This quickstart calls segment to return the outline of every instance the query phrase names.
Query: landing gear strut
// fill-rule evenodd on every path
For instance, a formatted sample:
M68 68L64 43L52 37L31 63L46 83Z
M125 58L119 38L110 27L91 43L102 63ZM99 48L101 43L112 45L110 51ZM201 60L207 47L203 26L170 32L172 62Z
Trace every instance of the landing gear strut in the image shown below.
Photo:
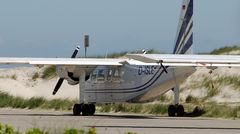
M168 113L169 117L173 117L178 116L179 117L183 117L185 112L184 111L184 107L181 105L170 105L168 108Z
M179 92L180 94L179 90L179 86L176 86L176 87L172 89L174 93L174 99L173 104L175 105L170 105L168 108L168 113L169 117L173 117L177 116L179 117L183 117L184 115L185 114L183 105L179 105Z
M95 111L95 109L96 109L94 104L75 104L73 108L73 115L77 116L82 114L84 116L90 116L94 115Z

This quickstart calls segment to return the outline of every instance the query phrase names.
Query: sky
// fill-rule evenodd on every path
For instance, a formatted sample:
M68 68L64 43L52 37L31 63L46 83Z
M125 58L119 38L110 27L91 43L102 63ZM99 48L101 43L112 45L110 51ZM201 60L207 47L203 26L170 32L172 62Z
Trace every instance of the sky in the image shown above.
M81 48L80 55L84 55L83 42L83 38L86 33L90 36L90 46L88 50L88 55L104 55L108 53L139 50L146 49L154 49L168 53L172 53L174 46L175 38L182 2L181 0L67 0L6 0L8 1L0 0L0 57L11 57L15 56L26 57L70 57L74 49L79 44ZM240 45L240 0L194 0L194 52L208 52L216 48L225 46Z

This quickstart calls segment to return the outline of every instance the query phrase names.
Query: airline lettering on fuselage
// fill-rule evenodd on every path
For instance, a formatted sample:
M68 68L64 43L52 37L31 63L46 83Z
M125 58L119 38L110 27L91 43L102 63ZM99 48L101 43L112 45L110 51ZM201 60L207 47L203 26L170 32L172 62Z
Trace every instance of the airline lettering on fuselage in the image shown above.
M154 74L155 70L156 70L156 66L139 66L138 71L138 75L150 75Z

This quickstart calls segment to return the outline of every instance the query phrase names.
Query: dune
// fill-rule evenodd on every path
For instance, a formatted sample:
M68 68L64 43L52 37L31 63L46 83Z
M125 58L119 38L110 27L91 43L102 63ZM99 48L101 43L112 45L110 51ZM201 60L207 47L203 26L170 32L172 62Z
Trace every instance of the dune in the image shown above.
M59 90L57 94L53 96L52 92L57 82L58 78L56 77L53 78L48 80L45 80L41 78L37 78L36 80L33 80L33 76L36 72L41 73L41 69L40 69L36 67L18 67L16 68L10 68L0 69L0 90L8 93L15 96L18 96L26 98L35 97L44 97L48 99L61 98L65 98L74 99L78 98L79 94L79 86L72 86L67 84L67 80L66 82L65 80L62 86Z

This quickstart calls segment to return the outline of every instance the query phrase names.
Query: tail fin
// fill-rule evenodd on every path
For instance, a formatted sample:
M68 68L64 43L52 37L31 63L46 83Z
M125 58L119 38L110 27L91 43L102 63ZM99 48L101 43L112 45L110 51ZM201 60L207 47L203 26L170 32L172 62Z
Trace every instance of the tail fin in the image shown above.
M193 0L183 0L183 1L180 18L178 26L176 38L175 43L175 47L173 53L176 54L190 54L194 52L192 52L193 36Z

